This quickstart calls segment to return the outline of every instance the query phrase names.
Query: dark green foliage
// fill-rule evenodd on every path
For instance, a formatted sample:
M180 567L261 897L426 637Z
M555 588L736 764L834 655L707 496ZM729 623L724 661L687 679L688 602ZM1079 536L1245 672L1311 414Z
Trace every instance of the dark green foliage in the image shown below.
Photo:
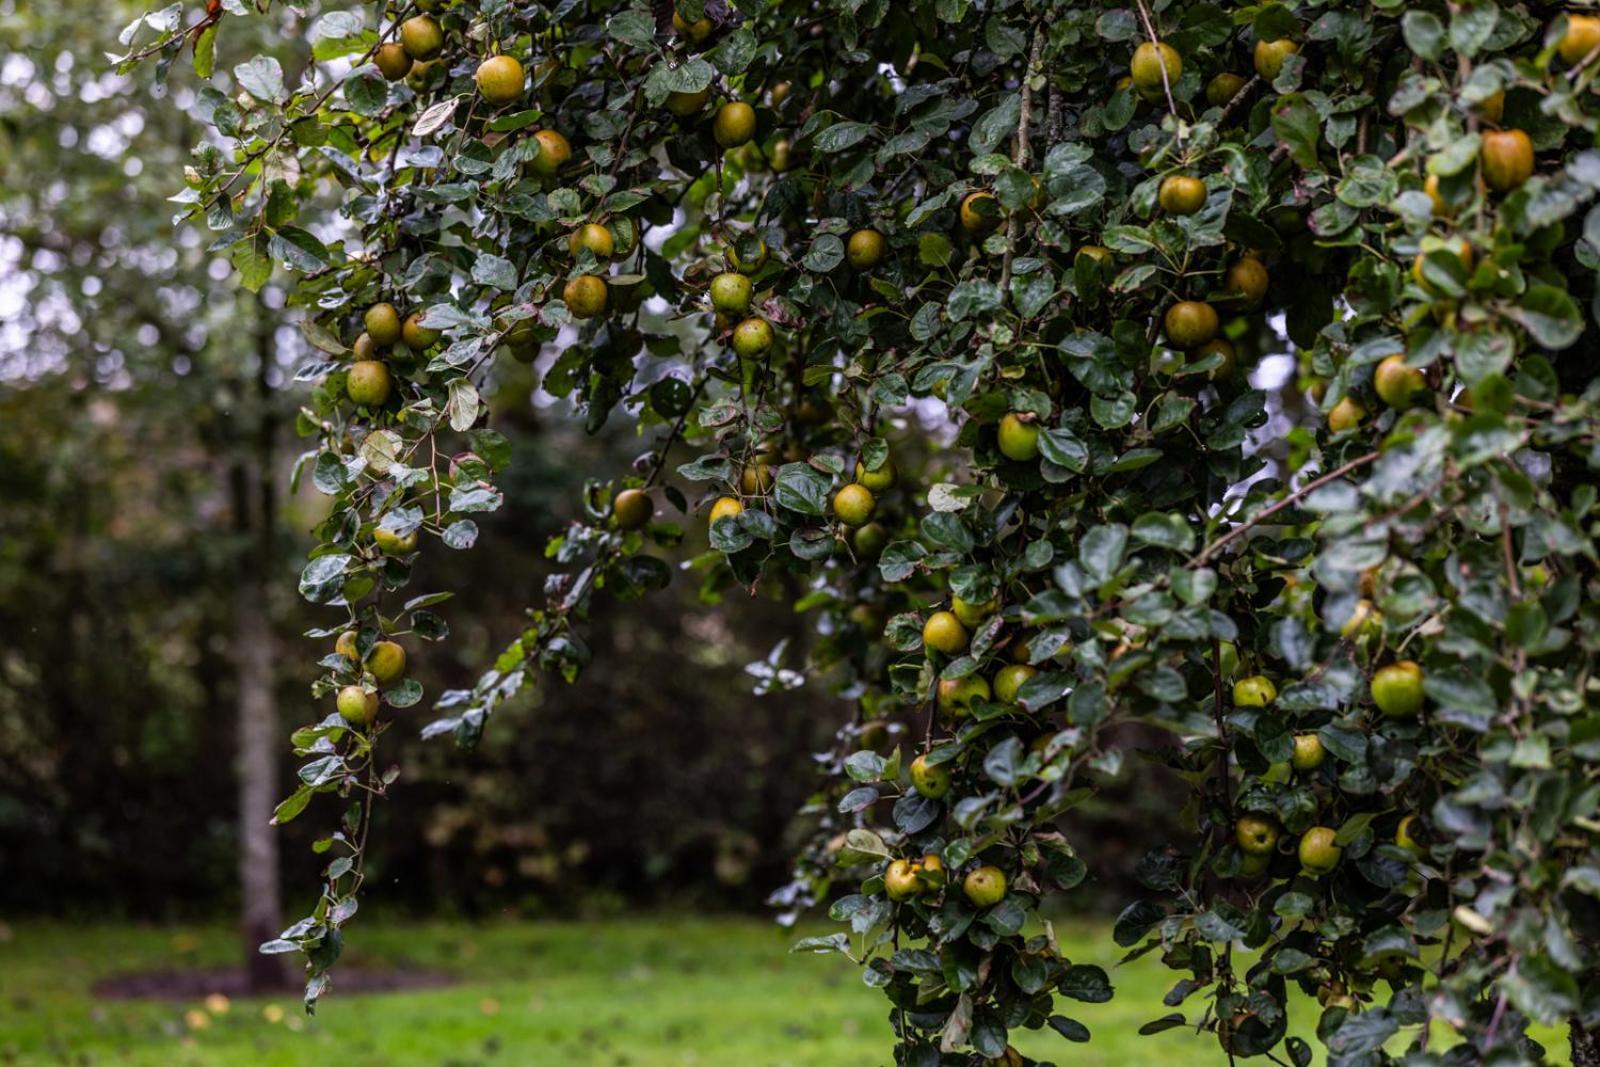
M576 405L590 429L626 416L653 441L634 469L586 494L587 512L547 549L564 568L523 633L472 686L441 694L429 733L476 745L499 704L528 684L602 667L577 627L600 589L633 597L667 571L636 561L679 543L679 521L726 497L695 569L706 597L776 590L819 620L805 674L768 673L773 687L832 680L860 706L822 763L833 775L824 822L779 901L799 907L851 889L832 909L860 938L835 942L890 999L902 1065L1005 1058L1009 1031L1047 1026L1081 1040L1060 1002L1110 997L1106 974L1065 958L1036 917L1043 901L1071 905L1092 851L1071 813L1142 756L1189 788L1167 852L1140 865L1151 899L1123 917L1119 937L1183 972L1182 1023L1210 1031L1231 1057L1263 1054L1283 1043L1290 981L1327 1002L1318 1033L1334 1056L1383 1062L1399 1028L1447 1021L1480 1060L1588 1004L1596 790L1592 779L1596 428L1590 304L1600 231L1583 216L1600 185L1590 61L1554 58L1563 24L1499 4L1097 8L1061 3L837 2L735 11L709 4L710 39L673 38L670 5L459 6L443 13L448 71L416 93L362 73L379 28L340 24L318 55L357 57L342 91L288 88L270 59L234 67L248 100L203 93L228 148L200 148L184 197L255 285L278 263L299 273L319 387L300 421L333 507L301 585L312 601L342 606L339 624L411 634L411 549L379 551L372 538L419 531L430 554L501 507L493 479L441 466L483 422L481 399L508 350L542 354L543 389ZM329 721L301 738L317 790L359 798L317 910L274 948L310 952L313 1002L364 875L366 805L385 788L368 736ZM344 365L363 308L390 300L446 335L437 351L386 353L400 386L381 411L356 411L343 397ZM889 444L903 479L876 502L882 557L857 556L827 506L860 457ZM495 114L470 102L464 74L486 41L473 22L534 72L525 100ZM361 243L324 245L243 161L298 167L290 201L336 194ZM1524 128L1538 153L1531 181L1493 195L1476 181L1489 125ZM941 717L936 688L1020 658L1041 669L1008 705L980 699ZM700 298L708 278L731 266L753 275L760 325L716 320ZM1116 83L1139 41L1158 36L1184 59L1148 101ZM609 494L642 484L671 504L671 518L638 534L607 526ZM759 104L756 147L719 152L708 117L724 95ZM609 313L576 324L560 293L584 273L608 277ZM619 235L615 265L570 258L565 234L600 219ZM1180 218L1158 210L1160 180L1181 171L1206 181L1205 204ZM886 235L886 260L862 275L842 265L843 235L867 225ZM1373 387L1382 360L1399 355L1424 381L1391 411ZM1242 856L1234 823L1246 811L1282 827L1274 853ZM565 170L541 176L534 127L560 130L574 150ZM1313 772L1286 767L1295 732L1317 732L1331 757ZM1225 107L1205 104L1209 78L1250 68L1258 74ZM693 402L658 411L652 385L665 372L691 383ZM1265 264L1266 293L1230 289L1229 270L1247 258ZM1261 673L1278 697L1234 707L1232 681ZM711 87L713 101L680 119L664 103ZM337 665L314 685L319 698L361 677ZM1166 731L1160 747L1129 744L1133 725ZM680 439L695 458L666 462Z

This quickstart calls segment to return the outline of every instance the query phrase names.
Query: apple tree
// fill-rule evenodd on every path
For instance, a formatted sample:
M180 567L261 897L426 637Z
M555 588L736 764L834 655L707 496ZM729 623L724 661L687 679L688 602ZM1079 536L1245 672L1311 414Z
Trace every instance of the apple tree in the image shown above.
M562 568L515 637L472 688L437 694L425 733L475 745L503 699L587 666L583 621L594 597L640 597L670 581L669 555L690 543L704 593L789 598L815 630L803 664L769 664L768 685L830 685L851 702L814 806L818 832L775 899L790 912L825 905L842 930L802 947L848 954L887 998L897 1064L1023 1064L1010 1035L1048 1027L1068 1043L1091 1038L1072 1006L1113 996L1112 975L1065 954L1047 919L1071 911L1096 849L1074 835L1074 811L1135 761L1158 764L1188 791L1111 934L1130 955L1156 954L1175 976L1144 1030L1206 1034L1220 1055L1309 1064L1291 1012L1338 1063L1539 1062L1532 1026L1566 1026L1577 1060L1596 1063L1600 710L1596 706L1596 296L1600 19L1554 7L1475 0L1226 4L945 0L470 0L258 6L310 52L292 75L270 56L225 55L242 0L214 0L202 14L170 6L124 32L125 62L191 63L212 137L196 147L178 203L229 252L245 287L290 271L310 346L298 472L330 498L299 590L328 609L309 723L292 737L303 764L280 823L326 793L344 799L316 908L263 950L306 953L308 1007L326 990L362 888L372 806L396 784L379 748L424 698L405 663L448 635L443 592L412 585L432 553L467 550L499 506L507 453L481 398L524 363L592 429L619 418L638 427L640 459L586 492L585 515L544 549Z

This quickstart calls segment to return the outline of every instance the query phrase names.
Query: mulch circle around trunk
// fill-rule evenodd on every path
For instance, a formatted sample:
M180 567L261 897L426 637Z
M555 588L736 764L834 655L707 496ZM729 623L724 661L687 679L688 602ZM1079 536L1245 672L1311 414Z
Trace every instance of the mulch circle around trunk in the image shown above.
M111 1000L195 1000L218 993L232 998L297 994L302 986L289 985L277 990L252 990L247 972L238 966L141 972L109 977L95 984L92 991L96 997ZM423 970L367 970L344 967L335 972L334 992L346 994L384 993L449 986L457 981L456 976L447 972Z

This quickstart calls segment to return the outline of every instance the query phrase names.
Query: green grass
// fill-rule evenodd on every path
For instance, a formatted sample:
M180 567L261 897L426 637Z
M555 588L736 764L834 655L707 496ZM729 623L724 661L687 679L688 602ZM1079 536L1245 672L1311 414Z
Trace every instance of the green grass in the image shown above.
M494 1064L540 1067L872 1067L889 1063L885 1003L842 958L788 954L795 936L756 919L652 919L579 923L354 925L349 965L448 970L460 980L447 988L364 996L334 992L308 1020L293 997L233 1002L220 1012L195 1002L96 1002L89 990L100 977L132 971L233 963L233 938L227 929L21 924L0 945L0 1064L134 1065L138 1067L322 1067L471 1067ZM1111 973L1118 995L1105 1005L1057 1004L1094 1032L1089 1045L1072 1045L1050 1032L1017 1034L1014 1042L1028 1055L1076 1066L1226 1063L1212 1037L1181 1030L1140 1038L1135 1028L1166 1011L1159 999L1174 977L1149 959L1118 969L1106 928L1086 924L1057 930L1074 962L1099 962ZM1296 1031L1306 1035L1316 1016L1302 1004Z

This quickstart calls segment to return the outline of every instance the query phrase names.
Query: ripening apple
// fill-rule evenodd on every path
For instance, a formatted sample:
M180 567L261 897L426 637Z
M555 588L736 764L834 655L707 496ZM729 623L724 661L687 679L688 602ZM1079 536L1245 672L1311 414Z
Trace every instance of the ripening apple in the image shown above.
M1422 668L1412 660L1404 660L1380 668L1374 675L1370 684L1373 701L1384 715L1393 718L1414 718L1422 708L1424 697Z
M365 665L367 670L372 674L379 685L386 685L400 678L405 673L406 659L404 648L396 642L388 640L381 640L374 643L369 651Z
M1318 734L1311 732L1296 734L1293 741L1293 753L1291 757L1291 764L1296 771L1311 771L1321 766L1325 759L1325 748Z
M1233 686L1233 703L1239 707L1263 707L1272 703L1277 697L1276 687L1269 679L1262 675L1255 675L1238 680Z
M968 601L957 595L952 595L951 610L964 627L976 628L988 617L996 612L999 606L998 598L993 597L986 601L977 603Z
M969 714L974 701L989 701L992 696L990 684L979 675L973 674L959 679L940 679L936 687L936 704L940 710L954 717L961 717Z
M922 890L922 884L918 877L916 865L906 859L897 859L890 862L884 876L884 887L886 895L893 901L903 901L917 896Z
M940 799L948 793L952 784L952 779L949 769L943 764L933 765L928 762L926 755L916 757L910 765L909 772L913 786L919 794L930 799Z
M929 616L923 627L923 640L926 647L948 655L955 655L965 650L969 641L969 634L955 614L949 611L938 611Z
M991 865L979 867L968 873L963 882L963 892L971 903L977 908L987 908L997 904L1006 897L1007 889L1007 881L1003 872L997 867Z
M1302 866L1307 872L1317 875L1329 873L1337 866L1343 849L1336 844L1336 831L1330 828L1317 826L1307 830L1302 836L1298 846L1298 856Z
M1258 855L1272 852L1276 845L1280 834L1278 823L1269 816L1251 813L1239 817L1236 826L1236 839L1242 851L1248 854Z
M339 690L336 700L336 706L341 717L354 726L363 727L370 725L376 718L380 706L377 692L369 692L359 685L348 685Z
M1020 690L1027 681L1038 672L1035 668L1026 664L1013 663L1001 668L994 676L994 690L996 699L1001 703L1010 704L1016 703Z

